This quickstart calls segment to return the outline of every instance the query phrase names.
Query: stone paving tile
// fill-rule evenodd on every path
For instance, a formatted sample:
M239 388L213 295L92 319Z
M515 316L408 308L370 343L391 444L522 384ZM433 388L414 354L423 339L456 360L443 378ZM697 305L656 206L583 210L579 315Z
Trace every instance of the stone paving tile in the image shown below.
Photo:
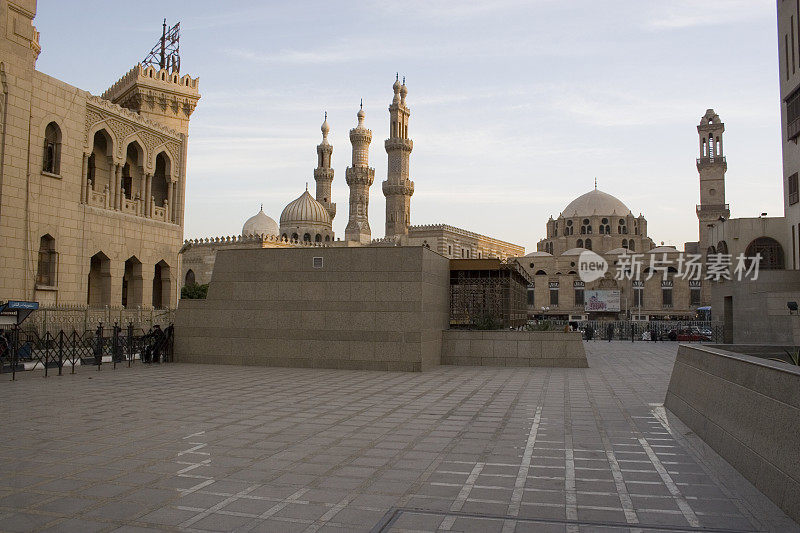
M800 531L798 527L661 407L677 349L673 343L587 343L590 369L443 367L423 374L195 365L123 368L41 379L29 372L13 383L0 379L0 405L27 405L26 417L4 419L0 455L0 531L278 531L282 532L369 531L381 523L384 531L534 531L539 532L689 530L705 527L744 531Z

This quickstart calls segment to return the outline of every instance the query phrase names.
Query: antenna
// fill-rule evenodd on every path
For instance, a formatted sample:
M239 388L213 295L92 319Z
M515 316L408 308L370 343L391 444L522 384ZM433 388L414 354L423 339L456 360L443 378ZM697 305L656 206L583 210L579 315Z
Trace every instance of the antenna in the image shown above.
M162 36L142 62L143 66L156 65L161 69L167 69L172 72L180 72L180 53L179 49L180 29L180 21L171 27L167 27L166 18L162 22Z

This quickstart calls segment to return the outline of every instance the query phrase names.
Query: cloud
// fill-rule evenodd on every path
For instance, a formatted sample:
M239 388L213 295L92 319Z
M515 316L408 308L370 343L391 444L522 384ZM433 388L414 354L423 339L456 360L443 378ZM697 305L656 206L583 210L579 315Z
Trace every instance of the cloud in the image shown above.
M776 2L769 0L704 0L700 2L693 0L672 0L665 2L653 2L646 15L646 27L657 30L672 30L706 26L712 26L732 24L744 22L749 23L758 18L775 18L774 7Z

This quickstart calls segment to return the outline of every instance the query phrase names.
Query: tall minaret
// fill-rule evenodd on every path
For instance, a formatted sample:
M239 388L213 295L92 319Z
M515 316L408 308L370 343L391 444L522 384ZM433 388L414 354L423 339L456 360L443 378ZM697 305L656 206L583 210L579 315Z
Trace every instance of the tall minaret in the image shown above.
M354 241L366 244L371 243L371 232L368 219L369 189L374 180L374 169L369 167L369 147L372 137L372 132L363 126L365 115L362 102L361 107L357 115L358 121L357 127L350 130L350 138L352 146L352 167L346 168L346 182L350 188L349 211L349 219L345 232L346 241Z
M405 102L407 91L404 78L402 86L398 76L393 86L394 95L392 103L389 107L390 119L390 138L385 141L385 148L388 155L388 161L387 180L382 183L383 194L386 198L386 238L407 236L410 223L410 203L414 190L414 183L409 179L410 167L410 154L413 148L413 142L408 137L408 125L410 112Z
M331 185L334 175L334 171L331 167L332 145L328 142L327 137L330 130L327 120L327 113L326 111L324 121L321 127L321 131L323 136L322 142L317 146L318 162L318 166L314 171L314 178L316 182L316 200L324 206L330 215L331 221L335 217L336 211L336 204L331 202L332 198L331 193Z
M728 220L730 213L728 206L725 202L725 173L727 169L727 164L724 156L722 134L725 128L719 117L712 109L708 109L697 127L699 138L699 145L700 155L696 161L700 182L700 203L695 210L699 221L699 252L705 256L709 247L717 244L709 241L710 226L714 226L720 222L720 217Z

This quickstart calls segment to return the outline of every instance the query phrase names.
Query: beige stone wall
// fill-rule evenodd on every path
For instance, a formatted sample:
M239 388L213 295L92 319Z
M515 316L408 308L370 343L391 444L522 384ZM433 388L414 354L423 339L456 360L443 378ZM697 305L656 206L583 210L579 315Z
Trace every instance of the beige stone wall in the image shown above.
M484 331L448 330L443 333L442 364L466 366L557 367L588 367L585 350L580 332L537 331Z
M442 330L449 325L449 261L424 247L354 247L349 248L263 249L218 250L207 300L181 300L176 315L176 359L186 362L417 371L429 369L440 363ZM313 257L322 257L323 268L314 268Z
M0 111L0 158L0 300L13 299L37 300L44 304L86 304L91 257L100 251L109 259L104 278L104 305L121 306L124 262L133 255L141 264L141 272L136 274L140 288L128 306L152 306L153 274L157 262L164 266L164 280L159 286L164 296L158 305L174 306L177 298L180 248L182 239L182 198L177 193L185 180L185 132L177 132L35 70L35 43L25 37L39 37L31 25L32 12L26 12L19 2L2 1L0 5L0 21L14 20L15 30L0 33L0 55L3 96ZM91 153L94 131L105 129L113 142L110 164L123 166L128 143L136 142L142 147L142 171L152 173L156 155L161 152L169 156L176 201L170 207L154 206L149 213L121 200L117 206L112 202L113 190L106 195L107 201L96 201L103 191L86 190L87 157ZM53 237L56 262L54 279L46 286L37 282L40 240L45 234ZM54 121L60 130L60 164L56 173L43 171L45 128ZM27 2L27 8L35 10L35 2Z

